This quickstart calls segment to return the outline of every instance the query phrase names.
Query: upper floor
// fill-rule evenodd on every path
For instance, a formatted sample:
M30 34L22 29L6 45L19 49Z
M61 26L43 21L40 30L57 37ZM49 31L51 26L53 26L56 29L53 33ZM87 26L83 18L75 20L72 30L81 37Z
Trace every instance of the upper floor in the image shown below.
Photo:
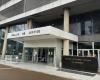
M76 15L92 11L99 10L100 8L100 4L99 6L100 0L94 0L96 1L92 0L11 0L9 1L5 4L0 7L0 25L5 25L6 23L8 24L12 24L20 21L21 22L22 20L26 20L30 18L36 19L38 20L45 21L43 20L47 21L48 18L48 21L52 19L52 20L57 18L61 18L63 16L63 12L64 8L69 8L70 10L70 16Z
M51 5L54 9L53 4L58 4L59 2L63 2L63 0L1 0L0 5L0 19L1 21L15 16L29 11L40 8L40 7L51 4ZM74 0L69 0L71 1L66 1L69 2ZM49 7L51 6L46 6Z
M69 22L69 33L71 33L79 36L79 40L82 41L95 41L95 40L99 41L100 39L99 40L100 32L100 10L96 10L96 11L89 12L82 14L80 14L72 16L69 17L70 21ZM60 18L59 18L47 21L39 21L34 19L30 19L32 20L32 29L37 28L39 28L47 26L51 26L57 28L61 30L63 30L63 28L64 24L63 26L64 21L63 16ZM27 22L27 20L21 23L18 23L10 25L9 29L9 33L17 32L19 31L23 31L28 29Z

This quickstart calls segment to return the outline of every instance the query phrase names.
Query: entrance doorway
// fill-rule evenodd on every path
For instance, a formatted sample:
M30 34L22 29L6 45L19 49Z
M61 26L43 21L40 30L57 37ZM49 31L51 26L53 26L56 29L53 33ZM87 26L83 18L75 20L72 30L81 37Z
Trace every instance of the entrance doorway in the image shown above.
M38 62L45 63L47 63L48 52L48 48L39 48L38 51Z
M52 65L54 64L54 60L55 48L25 48L26 60L26 61L30 61L34 63L41 63L45 64Z

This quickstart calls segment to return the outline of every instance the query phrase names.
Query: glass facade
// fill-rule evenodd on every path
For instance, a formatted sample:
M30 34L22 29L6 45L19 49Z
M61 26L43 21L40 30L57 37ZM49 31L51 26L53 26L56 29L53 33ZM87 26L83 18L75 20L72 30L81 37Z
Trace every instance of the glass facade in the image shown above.
M95 42L94 45L95 50L96 49L100 49L100 42Z
M25 30L27 30L28 29L27 24L18 24L16 25L12 25L9 29L9 33L14 32Z
M8 39L7 42L7 46L6 55L21 55L21 54L23 51L23 43L15 41ZM24 24L19 24L13 25L9 27L9 33L20 31L27 30L28 29L27 24L23 23Z
M19 54L23 52L23 44L15 41L11 40L8 39L7 47L6 54L7 55L21 55Z
M100 11L93 11L95 12L91 12L83 14L72 16L71 15L70 22L70 32L71 32L78 35L88 35L99 34L100 32Z
M62 18L60 19L56 19L51 21L39 22L33 22L33 28L42 27L48 26L52 26L56 28L58 28L62 30L63 30L63 19Z
M78 45L78 49L92 49L92 42L79 42Z
M69 51L71 56L75 56L86 57L97 57L98 55L98 51L100 51L100 42L77 42L79 43L73 42L73 49L72 50L70 49Z

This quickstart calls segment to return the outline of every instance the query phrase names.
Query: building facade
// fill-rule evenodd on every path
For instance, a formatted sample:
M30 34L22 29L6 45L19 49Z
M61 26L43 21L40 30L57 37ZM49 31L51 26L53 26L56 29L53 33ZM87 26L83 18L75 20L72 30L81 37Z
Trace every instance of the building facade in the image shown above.
M99 57L100 55L100 4L99 6L100 1L98 0L48 0L1 0L0 3L0 50L1 58L3 59L7 59L16 58L16 56L19 56L19 59L26 62L41 63L54 66L57 67L61 67L62 61L62 56L72 56L85 57L89 57L96 58L98 61L98 71L100 67Z

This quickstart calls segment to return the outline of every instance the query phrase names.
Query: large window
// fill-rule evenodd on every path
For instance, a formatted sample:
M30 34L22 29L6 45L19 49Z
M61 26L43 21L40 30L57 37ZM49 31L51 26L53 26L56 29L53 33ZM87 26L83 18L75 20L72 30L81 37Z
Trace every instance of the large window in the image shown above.
M70 32L77 35L81 35L81 24L78 22L70 24Z
M94 34L96 34L100 33L100 11L95 11L97 12L94 12L93 16L93 20L94 30Z
M100 34L100 10L98 11L90 12L82 14L76 15L70 17L70 31L75 34L80 35L80 31L81 33L81 35L87 35Z
M78 44L78 48L81 49L92 49L92 42L79 42Z
M25 24L20 24L16 25L12 25L9 30L10 34L12 32L14 32L20 31L28 29L27 25Z
M95 50L96 49L100 49L100 42L95 42L94 45Z
M8 39L7 50L6 51L6 55L18 55L23 52L23 44L15 41L11 40Z
M41 27L50 26L63 30L63 19L61 18L62 19L57 19L49 21L41 22L42 23L38 22L36 22L34 23L33 21L33 28Z

